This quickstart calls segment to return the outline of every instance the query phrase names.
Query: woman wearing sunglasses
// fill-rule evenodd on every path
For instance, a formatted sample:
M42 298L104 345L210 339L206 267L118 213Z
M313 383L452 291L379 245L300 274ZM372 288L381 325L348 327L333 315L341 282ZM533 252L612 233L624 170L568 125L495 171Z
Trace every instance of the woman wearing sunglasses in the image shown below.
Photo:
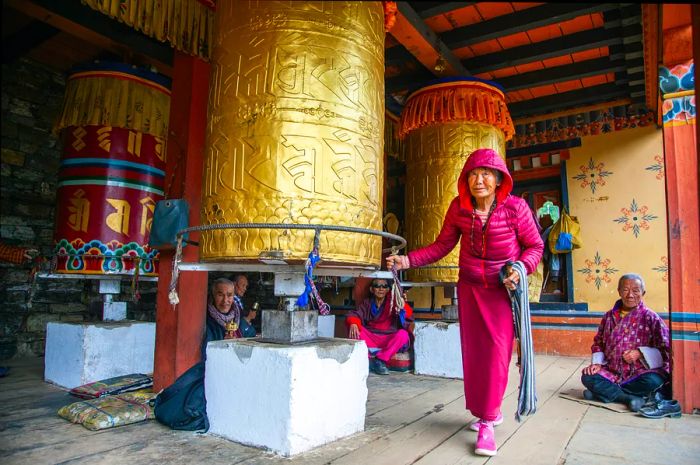
M460 242L459 273L457 287L466 408L479 419L469 427L477 432L476 454L494 456L497 452L493 428L502 422L501 403L508 379L508 369L512 354L514 331L510 300L506 288L514 290L519 281L519 275L514 271L501 281L498 274L507 261L521 261L529 275L535 270L542 256L543 245L528 204L519 197L510 195L514 183L503 159L492 149L478 149L469 156L458 179L458 194L448 208L441 231L433 243L402 256L392 255L387 258L387 266L402 269L427 265L442 259Z
M362 301L355 310L348 313L346 320L349 338L363 340L374 357L370 357L370 370L381 375L390 374L386 364L394 354L409 344L408 324L412 318L412 308L405 303L402 309L393 308L390 296L390 285L386 279L374 279L370 286L370 296Z

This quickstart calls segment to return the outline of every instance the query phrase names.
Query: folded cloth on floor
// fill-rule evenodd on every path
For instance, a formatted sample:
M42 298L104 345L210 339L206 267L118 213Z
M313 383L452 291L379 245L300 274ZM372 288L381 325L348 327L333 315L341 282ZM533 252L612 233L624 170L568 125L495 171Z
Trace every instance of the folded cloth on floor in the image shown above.
M128 374L94 382L73 388L68 393L78 397L88 399L96 398L144 389L153 386L153 377L146 374Z
M139 391L112 396L106 396L95 399L79 401L65 406L58 410L58 415L63 418L74 423L80 424L86 428L95 431L139 422L155 418L150 402L155 397L155 393L148 391Z

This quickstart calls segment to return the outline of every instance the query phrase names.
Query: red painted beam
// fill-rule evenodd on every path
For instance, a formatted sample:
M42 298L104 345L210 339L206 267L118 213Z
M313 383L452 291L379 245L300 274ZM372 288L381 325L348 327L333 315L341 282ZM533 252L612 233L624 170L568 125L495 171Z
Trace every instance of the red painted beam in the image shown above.
M200 59L175 51L168 140L167 144L166 193L167 198L183 198L188 201L190 209L190 225L200 225L200 209L204 152L205 146L210 65ZM170 385L179 376L200 359L200 347L204 331L207 284L207 273L197 272L185 272L180 274L178 283L179 305L173 306L169 303L168 296L173 256L172 252L162 252L160 258L156 318L156 341L154 367L154 389L158 391ZM199 257L198 248L189 244L184 248L183 257L184 261L197 261ZM197 242L198 236L191 234L190 239Z

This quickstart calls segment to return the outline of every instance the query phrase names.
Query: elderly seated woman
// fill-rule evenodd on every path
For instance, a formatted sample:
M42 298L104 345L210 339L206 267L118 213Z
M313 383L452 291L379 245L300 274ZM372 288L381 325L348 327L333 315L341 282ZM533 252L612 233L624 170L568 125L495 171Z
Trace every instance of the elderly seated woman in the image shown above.
M389 373L387 363L393 355L409 344L410 338L408 330L413 310L407 305L400 309L394 308L390 290L391 286L386 279L374 279L370 286L370 296L359 303L355 310L349 312L346 321L349 338L364 340L370 350L370 370L378 374L385 375ZM372 358L371 352L376 352Z

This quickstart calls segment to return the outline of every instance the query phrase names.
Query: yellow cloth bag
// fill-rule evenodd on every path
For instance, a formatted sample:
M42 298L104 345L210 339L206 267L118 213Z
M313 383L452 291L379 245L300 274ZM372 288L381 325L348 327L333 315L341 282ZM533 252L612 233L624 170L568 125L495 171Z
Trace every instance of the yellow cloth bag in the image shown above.
M583 245L580 236L580 225L576 217L569 216L564 208L559 219L559 220L552 228L548 237L548 243L551 254L559 254L568 253L575 249L579 248Z

